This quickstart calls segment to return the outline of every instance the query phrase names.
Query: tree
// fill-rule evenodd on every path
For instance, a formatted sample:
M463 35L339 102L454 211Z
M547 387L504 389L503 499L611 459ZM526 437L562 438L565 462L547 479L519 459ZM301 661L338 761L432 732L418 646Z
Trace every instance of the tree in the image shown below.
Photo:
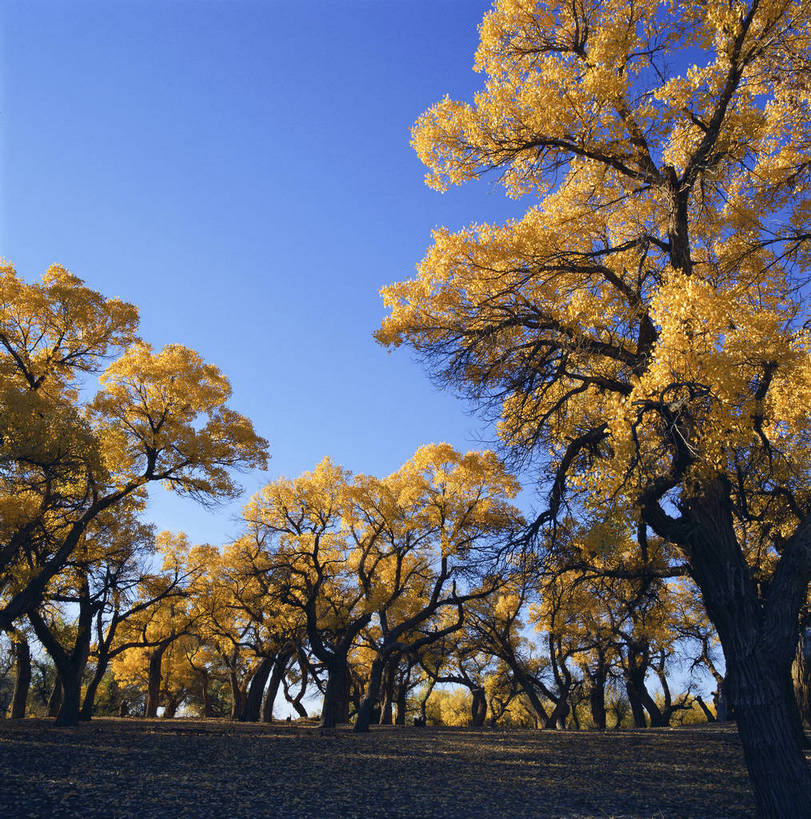
M409 344L425 357L436 376L498 411L500 435L518 456L542 458L549 478L547 507L529 534L552 530L563 509L601 511L623 503L658 535L676 545L698 588L725 652L728 690L761 816L801 816L811 788L789 673L811 572L808 415L811 363L799 289L811 262L808 46L810 27L808 5L800 0L696 3L675 11L657 0L638 2L499 0L483 21L476 66L488 79L471 106L445 99L419 118L412 141L429 170L428 182L441 189L497 169L509 193L539 198L524 217L500 227L483 225L456 232L438 230L415 279L383 289L390 312L377 336L384 344Z
M371 713L378 696L384 670L393 656L412 653L458 630L463 624L465 603L491 595L498 585L493 558L498 553L494 546L504 542L522 521L518 510L508 502L518 492L518 484L493 452L470 452L462 455L446 444L422 446L400 470L382 481L358 476L353 485L345 518L355 544L374 543L376 570L372 595L375 602L375 629L369 638L374 652L365 694L355 723L355 731L368 731Z
M243 512L249 529L244 538L246 559L251 560L253 573L278 590L279 601L302 614L311 651L326 668L327 678L321 715L321 727L328 732L348 719L350 676L349 653L359 634L370 622L373 610L372 595L373 580L379 556L371 552L373 541L368 541L357 548L349 540L342 524L349 473L325 458L315 469L294 480L282 478L270 484L251 499Z
M40 285L24 285L10 267L3 267L0 309L0 401L3 419L0 437L0 504L2 508L0 563L0 628L12 627L15 620L40 604L47 585L64 566L94 520L105 511L142 492L149 483L160 482L173 491L207 502L234 496L239 490L229 474L234 469L265 466L267 442L256 434L249 420L225 406L231 390L227 380L213 365L205 364L197 353L179 345L170 345L157 353L134 336L138 315L132 306L104 299L62 268L51 267ZM81 376L99 371L102 358L114 350L124 350L101 375L102 388L89 403L80 401Z

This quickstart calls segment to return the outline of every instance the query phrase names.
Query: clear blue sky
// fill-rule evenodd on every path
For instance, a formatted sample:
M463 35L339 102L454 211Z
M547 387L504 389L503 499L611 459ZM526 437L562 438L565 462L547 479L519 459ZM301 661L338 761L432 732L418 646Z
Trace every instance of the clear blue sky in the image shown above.
M234 385L233 407L249 416L271 445L270 472L245 476L246 497L212 513L155 492L149 513L160 528L185 529L194 542L222 543L237 533L235 517L249 494L277 475L295 476L328 454L347 468L381 475L396 469L422 443L444 440L467 450L494 434L453 396L437 392L406 350L389 354L371 338L384 313L378 293L380 286L409 276L426 249L433 226L504 220L525 210L488 182L440 195L423 186L424 170L409 145L409 128L419 114L445 94L469 99L482 80L471 70L479 22L489 4L480 0L186 1L182 0L6 1L2 8L2 83L0 97L0 251L28 281L38 277L50 263L60 262L101 292L135 303L141 311L143 337L157 347L174 341L194 348L224 371Z

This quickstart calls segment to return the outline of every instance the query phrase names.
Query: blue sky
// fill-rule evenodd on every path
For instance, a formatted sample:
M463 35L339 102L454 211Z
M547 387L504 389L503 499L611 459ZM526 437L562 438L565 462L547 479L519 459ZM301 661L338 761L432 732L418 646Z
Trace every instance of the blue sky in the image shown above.
M295 476L327 455L354 471L384 474L394 470L423 443L445 440L462 449L477 448L494 434L455 397L435 390L407 351L386 352L371 338L384 313L378 292L382 285L411 276L435 226L503 220L526 209L488 181L439 194L423 186L424 170L409 144L409 128L419 114L446 94L469 99L482 81L472 70L478 23L489 4L478 0L213 1L161 0L72 1L6 0L2 8L2 77L0 81L0 251L28 281L38 277L50 263L60 262L101 292L133 302L141 311L143 337L157 348L172 341L190 346L222 369L234 385L233 407L247 415L271 444L270 472L244 476L245 497L213 512L154 491L149 513L159 528L184 529L194 542L222 543L238 533L237 515L248 495L279 474Z

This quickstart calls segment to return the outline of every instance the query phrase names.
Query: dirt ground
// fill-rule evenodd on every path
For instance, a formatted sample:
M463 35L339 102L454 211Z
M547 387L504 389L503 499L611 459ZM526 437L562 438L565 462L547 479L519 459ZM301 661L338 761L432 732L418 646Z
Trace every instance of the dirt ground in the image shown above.
M278 817L499 817L658 817L752 817L752 798L735 727L717 726L611 732L543 732L482 729L379 728L364 736L341 729L333 736L321 736L317 729L288 724L250 725L218 721L178 720L98 719L74 729L56 729L46 720L0 721L0 815L4 817Z

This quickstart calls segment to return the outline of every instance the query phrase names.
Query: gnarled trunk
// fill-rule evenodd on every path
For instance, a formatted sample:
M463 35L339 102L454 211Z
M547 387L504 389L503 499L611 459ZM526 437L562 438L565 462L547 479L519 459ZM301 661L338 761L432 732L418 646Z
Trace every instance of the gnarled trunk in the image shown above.
M392 657L387 664L382 683L382 692L383 698L381 703L379 725L389 725L393 724L393 704L396 673L399 657Z
M229 680L232 697L232 704L230 718L232 720L241 720L245 707L245 699L246 693L239 679L239 675L234 667L229 670Z

